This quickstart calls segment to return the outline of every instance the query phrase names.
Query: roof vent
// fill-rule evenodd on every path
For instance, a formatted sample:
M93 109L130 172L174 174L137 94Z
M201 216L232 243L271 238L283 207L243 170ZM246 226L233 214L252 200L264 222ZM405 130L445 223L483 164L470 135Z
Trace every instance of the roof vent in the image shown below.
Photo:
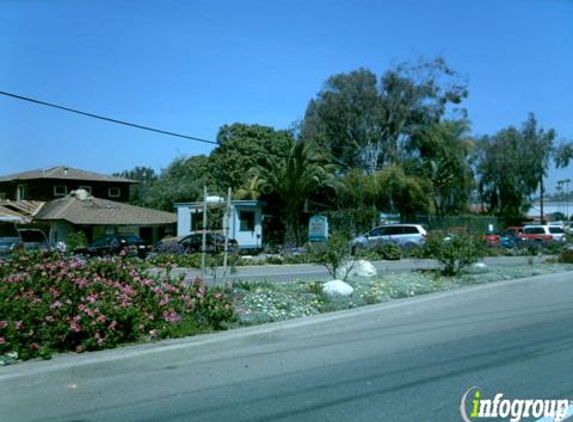
M64 167L63 170L64 175L67 175L69 171L69 168L68 167Z

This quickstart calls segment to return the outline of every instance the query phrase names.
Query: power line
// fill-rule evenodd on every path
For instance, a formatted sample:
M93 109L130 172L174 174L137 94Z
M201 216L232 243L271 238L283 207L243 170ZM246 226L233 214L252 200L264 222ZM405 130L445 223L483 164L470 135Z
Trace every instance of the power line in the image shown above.
M0 95L35 104L60 110L65 111L87 117L134 128L169 136L186 139L191 141L200 142L206 144L215 145L244 152L252 153L254 152L269 155L274 155L281 158L289 158L288 154L273 153L267 150L240 146L241 145L225 145L215 141L198 137L156 128L126 121L93 113L40 100L33 98L4 91L0 91ZM342 164L325 160L318 160L312 159L308 161L323 164L336 164L340 165Z
M0 95L3 95L15 99L76 114L96 119L130 127L160 134L194 141L223 147L249 153L262 153L268 155L274 155L281 158L290 158L287 154L274 153L266 150L236 145L225 145L215 141L165 130L126 121L68 107L49 102L4 91L0 91ZM325 160L320 160L312 159L308 161L323 164L333 164L342 165L342 163Z
M126 126L170 136L191 140L214 145L219 145L218 142L173 132L125 121L75 109L36 99L15 94L3 91L0 91L0 94L9 97L24 101L65 111L101 120Z

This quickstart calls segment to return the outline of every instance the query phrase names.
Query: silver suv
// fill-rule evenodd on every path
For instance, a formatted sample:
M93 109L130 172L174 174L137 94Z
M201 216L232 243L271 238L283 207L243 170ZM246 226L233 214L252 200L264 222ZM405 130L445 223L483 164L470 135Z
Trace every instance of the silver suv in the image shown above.
M413 224L391 224L377 227L364 234L357 237L351 241L352 249L355 253L359 248L372 248L382 244L392 243L402 248L407 248L419 246L425 243L427 232L421 225Z

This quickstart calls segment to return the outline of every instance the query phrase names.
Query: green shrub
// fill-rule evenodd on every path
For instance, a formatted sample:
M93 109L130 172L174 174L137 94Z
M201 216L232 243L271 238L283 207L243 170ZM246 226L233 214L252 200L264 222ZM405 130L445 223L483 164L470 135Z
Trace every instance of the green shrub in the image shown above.
M402 251L400 247L394 244L390 243L380 244L375 246L374 251L379 259L386 260L399 260L402 255Z
M83 231L73 231L68 234L66 240L67 250L71 252L78 248L87 247L88 243L86 235Z
M426 256L438 260L443 266L443 274L449 276L458 274L466 267L471 264L476 262L484 256L484 250L485 246L483 240L477 237L462 233L451 236L445 237L443 233L430 233L424 246Z
M340 233L335 233L330 235L326 242L313 243L309 245L308 253L310 261L323 265L334 279L338 271L342 266L351 257L351 248L347 237Z
M547 245L545 252L548 254L554 255L558 255L562 252L563 248L563 245L559 243L555 242L552 242Z
M182 326L210 328L221 328L226 321L233 321L234 315L229 288L213 288L198 280L187 286L180 282L168 279L150 276L136 264L118 257L83 261L65 257L53 252L22 253L7 261L0 261L0 355L16 352L22 360L38 356L47 357L54 351L82 351L114 347L119 344L150 338L163 338L181 334Z
M560 254L559 257L559 262L563 263L572 264L573 264L573 249L563 249Z

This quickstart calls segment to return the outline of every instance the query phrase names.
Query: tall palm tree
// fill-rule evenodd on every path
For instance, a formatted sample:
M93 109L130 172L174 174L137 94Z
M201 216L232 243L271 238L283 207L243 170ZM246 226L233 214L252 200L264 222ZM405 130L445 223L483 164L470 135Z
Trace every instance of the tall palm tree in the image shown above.
M281 198L285 205L284 209L285 221L285 245L301 245L300 214L304 205L311 195L316 192L319 188L326 187L336 188L340 183L336 175L336 166L330 163L325 154L306 142L298 141L292 141L284 157L268 156L263 165L252 169L252 174L258 177L266 193L275 193Z

